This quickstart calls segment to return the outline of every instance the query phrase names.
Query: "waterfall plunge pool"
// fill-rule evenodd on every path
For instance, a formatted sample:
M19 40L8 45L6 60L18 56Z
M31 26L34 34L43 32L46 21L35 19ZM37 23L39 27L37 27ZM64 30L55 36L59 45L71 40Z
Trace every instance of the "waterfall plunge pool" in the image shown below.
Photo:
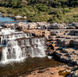
M50 60L47 58L29 58L24 61L25 62L19 63L14 63L2 66L0 66L0 76L3 77L17 77L17 76L25 74L25 75L29 74L33 71L38 69L38 70L50 67L56 67L54 66L64 65L64 63L60 63L60 62L53 60L55 59L50 59Z

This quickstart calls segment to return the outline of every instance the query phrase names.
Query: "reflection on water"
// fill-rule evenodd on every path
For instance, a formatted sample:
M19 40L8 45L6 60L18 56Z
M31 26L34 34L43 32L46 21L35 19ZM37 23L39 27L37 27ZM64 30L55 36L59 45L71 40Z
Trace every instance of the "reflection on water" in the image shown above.
M64 64L62 63L61 63L52 59L49 60L48 58L42 58L44 59L36 58L32 58L34 59L29 58L27 59L25 59L27 60L21 63L19 63L9 64L4 66L0 66L0 75L1 77L5 76L3 77L11 76L9 77L14 77L18 75L24 74L28 74L37 69L39 69L39 70L44 68L57 66L62 65Z

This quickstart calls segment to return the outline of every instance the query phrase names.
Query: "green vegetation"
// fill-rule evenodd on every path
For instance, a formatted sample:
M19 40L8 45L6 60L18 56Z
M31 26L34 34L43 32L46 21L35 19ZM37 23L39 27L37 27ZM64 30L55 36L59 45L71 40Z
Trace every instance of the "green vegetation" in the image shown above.
M78 22L78 0L0 0L0 12L2 12L4 16L10 16L12 17L16 15L27 16L28 20L33 21L39 21L54 22L68 22L66 23L71 22L75 21L73 22Z

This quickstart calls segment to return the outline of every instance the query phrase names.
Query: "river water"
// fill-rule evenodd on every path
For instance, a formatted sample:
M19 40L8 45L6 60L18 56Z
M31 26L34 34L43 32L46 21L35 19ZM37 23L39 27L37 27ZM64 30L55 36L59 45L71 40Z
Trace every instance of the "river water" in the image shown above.
M36 70L40 70L45 68L59 66L60 65L64 65L64 63L60 63L60 62L53 60L55 59L50 59L50 60L47 58L35 58L31 59L33 58L29 58L24 61L25 62L19 63L9 64L4 66L0 66L0 77L18 77L20 75L26 74L25 75L29 74L33 71Z
M4 17L0 16L0 22L4 22L13 21L15 20L9 17Z
M6 17L0 16L0 22L3 23L15 23L24 22L28 23L28 21L26 20L16 20L10 17Z

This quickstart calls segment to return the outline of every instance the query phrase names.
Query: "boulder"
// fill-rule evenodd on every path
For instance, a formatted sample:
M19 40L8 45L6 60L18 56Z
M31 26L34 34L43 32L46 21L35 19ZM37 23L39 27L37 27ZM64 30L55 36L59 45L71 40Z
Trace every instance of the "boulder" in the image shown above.
M13 17L16 19L22 19L22 16L18 16L20 15Z

